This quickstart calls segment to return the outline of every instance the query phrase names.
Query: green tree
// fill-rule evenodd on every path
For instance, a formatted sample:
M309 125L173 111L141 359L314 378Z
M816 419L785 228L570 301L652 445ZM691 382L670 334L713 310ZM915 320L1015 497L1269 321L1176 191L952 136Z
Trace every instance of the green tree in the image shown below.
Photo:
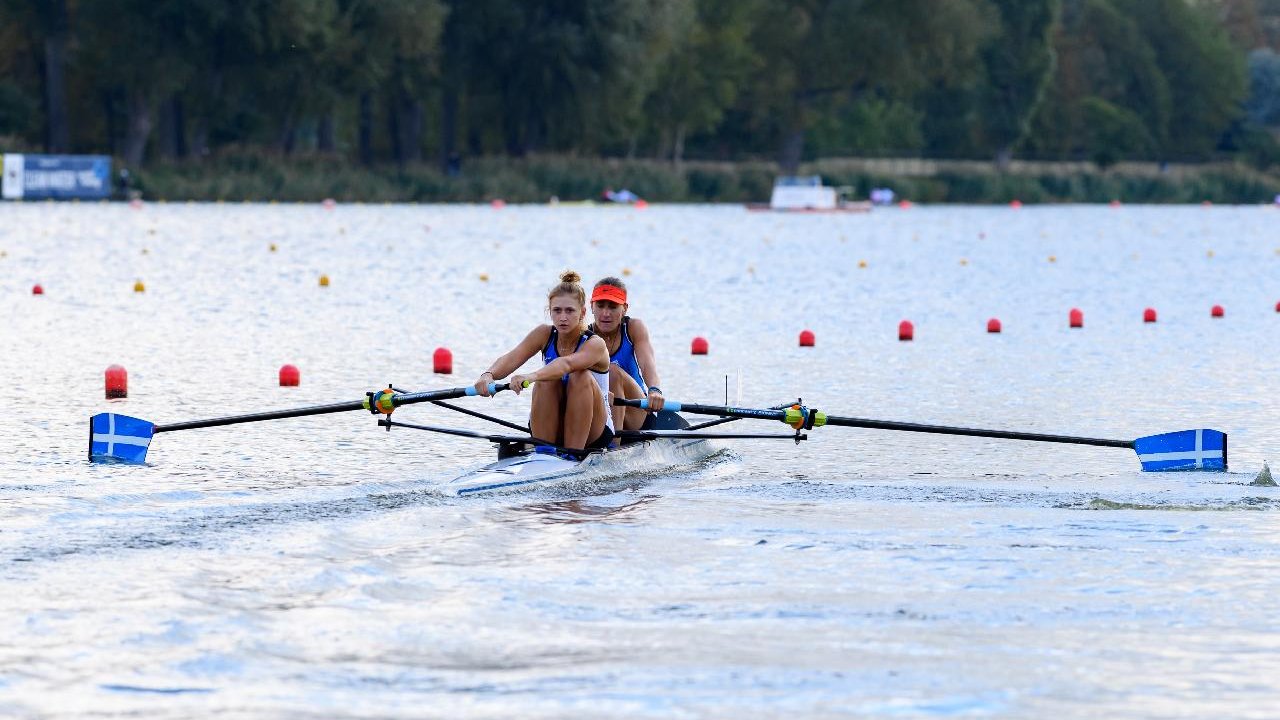
M465 80L450 79L465 86L467 95L466 119L476 139L496 133L507 153L516 157L541 148L574 148L590 152L634 129L642 103L667 52L679 0L474 0L452 6L455 14L444 43L456 54L449 64L465 67Z
M990 6L977 0L954 0L943 4L926 0L779 0L769 3L754 37L764 59L765 70L759 74L753 98L762 111L775 116L781 138L780 164L784 172L794 172L804 153L805 135L821 105L837 94L857 99L879 93L891 98L908 98L931 83L955 83L972 70L979 45L987 36L991 23Z
M1167 137L1173 102L1168 79L1160 68L1156 52L1133 19L1119 10L1111 0L1066 0L1063 5L1063 20L1054 42L1058 61L1051 87L1033 120L1028 145L1033 152L1051 157L1072 158L1092 155L1098 136L1091 127L1090 112L1096 115L1097 105L1090 111L1087 98L1099 99L1109 108L1118 108L1138 116L1151 142L1139 143L1151 152L1162 146Z
M1000 31L982 50L984 73L980 88L980 117L984 137L994 146L997 164L1004 169L1012 158L1014 149L1028 134L1032 117L1040 104L1053 73L1055 59L1052 38L1061 13L1061 0L992 0L999 11Z
M1258 125L1280 130L1280 54L1268 49L1263 48L1255 50L1249 54L1248 59L1250 78L1250 95L1245 107L1250 120Z
M649 123L661 138L659 155L680 164L682 158L687 134L711 131L721 122L727 109L736 102L741 87L759 67L759 61L749 41L762 3L758 0L699 0L679 7L685 11L676 16L675 48L658 73L657 81L645 104Z
M11 37L20 45L30 44L29 50L37 54L42 91L44 123L44 146L47 153L68 153L71 148L71 129L67 96L67 74L71 50L71 12L66 0L3 0L0 4L0 22L21 31L25 38ZM8 94L12 102L19 103L22 96L13 87Z
M1223 134L1238 115L1247 91L1245 60L1232 44L1224 28L1213 15L1211 8L1181 0L1115 0L1117 5L1136 23L1155 54L1156 62L1167 79L1172 105L1178 111L1171 114L1161 151L1164 157L1205 158L1214 150Z

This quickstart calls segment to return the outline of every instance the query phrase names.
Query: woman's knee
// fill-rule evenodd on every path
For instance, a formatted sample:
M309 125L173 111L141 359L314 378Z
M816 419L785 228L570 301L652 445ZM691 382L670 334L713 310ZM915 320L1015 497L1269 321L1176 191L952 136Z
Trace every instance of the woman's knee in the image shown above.
M563 394L562 384L558 382L537 382L532 389L533 393L532 402L539 403L555 403L559 402Z
M586 370L580 370L569 373L568 386L570 390L579 390L590 385L595 385L595 381Z

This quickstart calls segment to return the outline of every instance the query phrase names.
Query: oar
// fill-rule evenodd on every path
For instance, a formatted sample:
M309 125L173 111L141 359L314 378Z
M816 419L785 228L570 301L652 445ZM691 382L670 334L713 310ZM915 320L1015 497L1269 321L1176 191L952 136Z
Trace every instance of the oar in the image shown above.
M1011 431L968 428L834 416L798 405L785 409L754 409L681 403L665 399L664 410L724 417L781 421L799 430L825 426L838 426L1059 443L1128 448L1135 450L1144 471L1194 470L1227 470L1227 437L1225 433L1210 429L1185 430L1137 438L1133 441ZM648 399L634 400L614 399L616 405L648 409Z
M135 463L144 462L151 438L157 433L360 410L389 415L397 407L411 404L447 400L479 394L473 386L411 393L399 393L389 389L366 393L363 400L305 407L159 425L146 420L114 413L101 413L91 417L89 456L90 461L119 461ZM509 389L509 384L489 384L490 395Z

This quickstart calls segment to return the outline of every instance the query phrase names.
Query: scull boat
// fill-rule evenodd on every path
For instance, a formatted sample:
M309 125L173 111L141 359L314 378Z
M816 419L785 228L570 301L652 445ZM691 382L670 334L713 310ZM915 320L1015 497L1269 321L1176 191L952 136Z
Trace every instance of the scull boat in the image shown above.
M99 413L90 419L89 461L144 463L153 436L157 433L358 410L382 415L377 424L385 429L404 428L493 442L497 447L498 461L458 476L441 487L459 496L528 489L553 484L683 466L704 459L716 451L713 440L762 439L807 440L809 431L822 427L847 427L1124 448L1136 451L1143 471L1198 470L1227 470L1227 434L1208 428L1178 431L1126 440L933 425L829 415L799 402L761 409L681 403L670 399L645 430L618 432L619 448L581 453L530 436L526 426L450 404L447 400L480 394L472 387L410 393L392 387L367 394L364 400L161 425L115 413ZM396 408L415 403L429 403L520 432L516 435L491 434L458 428L415 424L392 420L391 415ZM790 433L725 433L706 429L743 419L781 421L790 427ZM615 399L614 404L648 410L648 401ZM692 425L678 413L715 416L715 419ZM490 395L510 388L506 384L489 384Z
M530 489L551 485L621 476L637 472L665 470L696 463L714 454L718 448L710 441L726 439L797 439L794 434L706 433L699 430L732 420L724 419L693 425L675 412L657 412L644 430L618 432L618 448L580 452L554 445L530 436L525 426L451 404L445 400L478 394L473 387L415 393L390 388L366 394L365 400L162 425L116 413L101 413L90 418L90 462L144 463L153 436L159 433L364 409L384 416L378 420L379 427L411 429L492 442L497 448L498 460L442 483L443 491L459 496ZM391 411L400 406L424 402L520 431L521 435L500 435L450 427L415 424L391 419ZM490 384L490 395L510 388L506 384Z

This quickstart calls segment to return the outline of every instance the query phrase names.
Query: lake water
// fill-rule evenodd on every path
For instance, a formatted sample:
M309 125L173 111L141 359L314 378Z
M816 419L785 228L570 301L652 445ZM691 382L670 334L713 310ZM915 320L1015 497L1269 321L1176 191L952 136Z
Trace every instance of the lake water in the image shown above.
M727 207L626 208L441 206L115 205L0 205L0 438L0 715L19 717L923 717L1277 717L1280 640L1275 610L1280 562L1280 489L1253 485L1266 460L1280 460L1280 211L1258 207L915 207L859 215L783 216ZM357 399L386 383L413 390L465 385L544 317L545 292L567 266L589 278L626 273L633 314L650 325L668 398L761 407L799 399L830 414L1122 439L1203 426L1230 434L1230 473L1142 473L1130 450L833 428L815 429L809 442L737 442L695 467L487 498L447 498L437 484L492 458L486 443L376 427L369 414L350 413L157 435L145 467L86 462L87 417L106 410L167 422ZM409 422L485 426L440 409L414 405L395 415ZM114 362L130 371L130 398L105 402L101 372ZM458 401L518 421L528 397ZM431 352L451 347L456 375L433 375ZM301 367L301 387L278 388L275 373L286 362ZM900 320L915 322L914 342L896 340ZM688 354L695 335L709 339L709 356ZM1067 328L1069 308L1084 310L1085 328ZM816 348L796 347L804 328L816 332ZM986 334L988 317L1001 319L1004 333Z

